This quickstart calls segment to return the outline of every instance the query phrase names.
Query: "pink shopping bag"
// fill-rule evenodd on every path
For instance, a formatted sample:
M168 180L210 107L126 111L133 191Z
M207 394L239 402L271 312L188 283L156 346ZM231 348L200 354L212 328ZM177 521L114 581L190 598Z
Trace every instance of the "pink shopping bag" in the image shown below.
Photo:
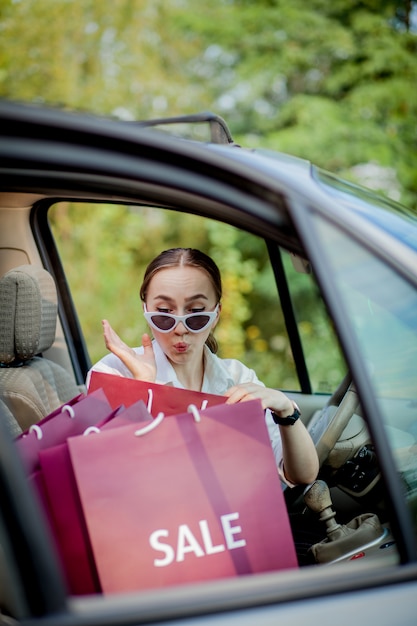
M27 473L30 474L38 468L39 456L40 451L59 444L65 442L67 437L80 434L88 427L109 419L115 415L118 409L111 406L103 390L98 389L93 393L87 395L82 394L60 407L16 438L15 443Z
M39 451L39 468L29 478L39 494L53 534L70 593L77 595L82 595L100 592L101 588L89 537L66 441L58 445ZM96 425L88 425L81 437L97 437L102 432L131 424L137 428L152 419L143 402L139 401L125 410L120 410L110 419L104 419Z
M218 405L194 414L202 420L196 421L192 413L171 416L149 431L130 425L89 437L75 437L68 440L69 451L102 590L106 593L146 589L297 567L296 554L281 486L266 427L261 403L255 400L235 405Z

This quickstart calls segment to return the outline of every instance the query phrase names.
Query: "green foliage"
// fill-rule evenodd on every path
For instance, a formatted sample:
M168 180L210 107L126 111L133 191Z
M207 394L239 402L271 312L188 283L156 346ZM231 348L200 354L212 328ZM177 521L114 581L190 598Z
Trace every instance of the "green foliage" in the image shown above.
M49 103L132 119L166 116L211 109L225 117L238 141L249 146L261 144L315 161L336 173L345 174L357 164L371 163L392 169L398 179L394 194L417 210L416 149L417 106L411 92L417 80L417 26L411 17L416 14L416 3L408 0L311 0L213 0L207 4L188 0L34 0L0 0L0 96Z

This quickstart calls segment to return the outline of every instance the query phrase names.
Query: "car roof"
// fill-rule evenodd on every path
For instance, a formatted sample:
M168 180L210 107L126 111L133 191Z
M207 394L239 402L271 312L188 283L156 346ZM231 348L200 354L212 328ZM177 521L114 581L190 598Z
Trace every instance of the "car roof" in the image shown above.
M409 229L410 223L416 224L417 217L403 207L367 189L348 183L329 173L314 166L307 160L271 150L242 148L234 143L231 133L221 118L209 112L192 116L182 116L168 119L127 122L102 116L4 100L0 100L0 133L3 137L3 143L11 139L3 154L3 167L8 168L8 150L21 139L51 140L55 134L64 141L73 142L79 138L84 145L105 145L105 141L138 143L150 149L183 156L194 161L208 162L213 167L217 166L232 175L239 175L253 184L320 207L331 214L337 211L338 218L353 214L373 225L417 252L417 228ZM178 137L158 129L171 123L207 122L210 126L210 141L204 142ZM7 190L7 180L3 177L3 188Z

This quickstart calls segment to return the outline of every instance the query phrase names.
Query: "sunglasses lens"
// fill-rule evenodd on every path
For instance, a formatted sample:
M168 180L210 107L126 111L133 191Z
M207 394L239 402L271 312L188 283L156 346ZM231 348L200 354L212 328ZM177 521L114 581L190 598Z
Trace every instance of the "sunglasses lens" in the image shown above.
M153 315L151 318L154 325L161 330L166 331L172 329L175 324L175 320L172 318L166 315Z
M200 315L196 316L190 317L186 319L186 324L189 329L193 331L197 331L201 330L208 324L210 320L210 316L206 315Z
M184 316L179 316L161 313L148 313L145 307L145 316L152 325L163 332L168 332L176 327L176 326L181 320L190 332L199 332L204 330L214 318L217 311L217 307L213 313L203 313L199 314L197 313Z

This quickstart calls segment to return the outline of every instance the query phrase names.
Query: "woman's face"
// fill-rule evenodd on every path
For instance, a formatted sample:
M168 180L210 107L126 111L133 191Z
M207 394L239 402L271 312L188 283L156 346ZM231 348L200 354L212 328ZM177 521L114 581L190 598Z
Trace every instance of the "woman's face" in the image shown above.
M208 274L202 269L186 266L162 269L156 273L149 284L146 296L146 307L148 312L156 311L178 315L184 315L203 311L211 312L215 309L217 302L215 291ZM152 328L153 335L170 361L176 364L183 364L195 359L202 358L204 344L208 336L217 323L218 316L213 323L203 331L198 333L193 333L180 321L174 329L164 333Z

